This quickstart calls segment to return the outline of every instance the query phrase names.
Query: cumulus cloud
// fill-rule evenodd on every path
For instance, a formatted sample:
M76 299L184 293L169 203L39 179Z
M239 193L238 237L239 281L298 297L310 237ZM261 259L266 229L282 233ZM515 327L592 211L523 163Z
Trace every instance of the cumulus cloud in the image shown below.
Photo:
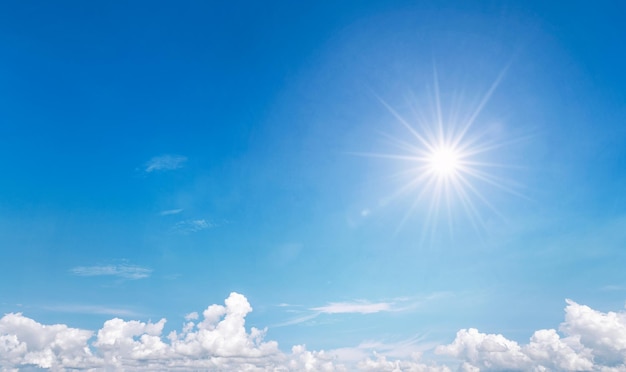
M359 362L357 366L360 371L394 372L406 371L417 372L451 372L450 367L432 364L427 364L421 363L419 354L415 354L411 359L405 360L390 360L386 357L375 353L373 358L369 357L363 361Z
M180 332L173 331L167 335L162 334L167 319L162 319L157 322L127 321L117 318L106 321L101 329L95 332L71 328L65 325L43 325L18 313L6 315L0 319L0 368L23 368L29 366L59 370L77 368L165 370L173 369L252 370L269 369L282 363L284 358L275 341L263 342L265 331L254 328L247 331L245 327L245 317L253 309L242 294L231 293L223 305L211 305L202 314L202 321L194 323L195 316L186 317L188 321ZM89 342L93 335L96 339Z
M25 317L20 313L11 313L0 318L0 366L6 368L15 368L32 365L42 368L54 369L92 367L98 365L97 360L87 346L87 342L92 336L94 332L67 327L66 325L43 325L29 318Z
M484 371L518 370L539 371L555 370L560 371L626 371L626 313L617 313L613 312L603 313L567 299L565 320L559 327L564 337L561 337L554 328L535 331L527 345L521 345L498 334L484 334L475 329L460 330L451 344L437 347L436 352L454 357L463 361L462 370L473 371L479 370Z
M604 364L611 365L624 365L626 358L626 312L622 312L618 313L614 312L602 313L584 305L580 305L570 300L567 300L566 314L565 321L561 326L561 330L565 333L575 335L580 339L580 342L588 347L592 350L596 360Z
M156 171L165 171L178 169L184 166L184 164L187 160L186 156L176 155L170 155L166 154L166 155L157 156L150 159L145 165L145 172L150 173Z
M87 266L74 267L70 271L72 274L80 276L113 276L125 279L131 279L133 280L146 278L150 276L152 272L152 269L131 265L122 264L120 265Z
M6 314L0 320L0 370L23 369L35 367L59 371L77 369L112 370L140 370L287 371L453 371L626 371L626 313L603 313L568 300L565 319L558 331L554 329L539 330L534 333L527 344L521 345L498 334L484 334L475 329L460 330L452 343L435 347L436 353L455 358L458 362L445 365L424 360L422 352L426 346L418 339L398 344L388 345L378 342L366 342L356 347L330 350L309 350L303 345L292 346L290 353L279 350L277 342L264 340L266 330L245 327L245 318L253 310L246 298L239 293L231 293L222 305L210 305L201 314L195 312L187 315L181 330L164 334L165 318L156 322L115 319L108 320L97 332L72 328L66 325L43 325L19 313Z

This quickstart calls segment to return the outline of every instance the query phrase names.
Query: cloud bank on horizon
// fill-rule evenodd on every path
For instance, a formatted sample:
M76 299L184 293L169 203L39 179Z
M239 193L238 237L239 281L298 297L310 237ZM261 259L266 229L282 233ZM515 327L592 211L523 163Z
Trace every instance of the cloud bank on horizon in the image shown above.
M245 319L253 309L244 295L232 292L222 305L213 304L207 307L201 315L191 312L181 330L164 334L165 317L157 322L127 321L117 318L109 319L97 332L74 328L64 324L44 325L19 313L9 313L0 318L0 366L4 370L17 370L29 367L45 368L57 371L78 369L187 370L206 369L222 371L231 370L252 371L347 371L356 369L367 371L449 371L456 369L463 371L626 371L626 312L601 312L567 299L565 319L557 329L536 330L527 344L521 345L499 334L484 334L473 328L460 330L451 343L434 347L433 360L427 361L418 344L403 348L403 356L379 343L331 350L310 351L303 345L294 345L288 353L281 350L277 342L264 339L266 330L254 328L246 329ZM453 362L441 362L445 357Z

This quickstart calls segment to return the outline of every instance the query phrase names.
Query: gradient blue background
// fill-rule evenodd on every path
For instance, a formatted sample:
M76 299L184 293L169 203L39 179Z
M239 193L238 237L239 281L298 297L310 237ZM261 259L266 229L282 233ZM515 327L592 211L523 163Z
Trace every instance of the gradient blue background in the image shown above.
M620 309L626 296L625 246L626 240L626 58L623 2L424 2L402 1L286 2L69 2L5 1L0 10L0 312L21 311L43 323L60 322L95 330L116 312L100 313L92 309L115 309L141 320L167 318L175 329L185 314L221 302L232 290L245 294L255 310L248 318L248 326L269 327L268 336L285 348L304 342L310 349L338 347L377 337L400 340L419 334L436 341L450 341L458 328L473 327L525 341L535 329L552 327L561 320L565 297L601 310ZM497 141L515 140L487 155L512 167L489 171L514 183L525 199L476 183L502 216L476 201L486 227L475 231L460 207L453 210L457 220L453 234L439 228L428 244L421 244L425 215L417 210L399 227L413 199L409 195L384 203L400 186L388 176L404 166L398 162L353 154L394 152L380 133L406 138L407 134L378 98L408 114L409 104L426 108L436 65L444 103L455 92L462 92L462 108L473 107L505 68L504 78L474 125ZM410 310L390 313L321 315L313 321L284 326L295 317L278 304L300 305L301 312L333 302L364 300L372 303L401 299L414 305ZM76 276L73 267L131 265L152 270L149 277L135 280L113 276ZM188 158L180 169L145 172L149 160L168 153ZM215 227L187 234L175 229L176 223L202 219ZM181 213L162 216L160 212L177 209Z

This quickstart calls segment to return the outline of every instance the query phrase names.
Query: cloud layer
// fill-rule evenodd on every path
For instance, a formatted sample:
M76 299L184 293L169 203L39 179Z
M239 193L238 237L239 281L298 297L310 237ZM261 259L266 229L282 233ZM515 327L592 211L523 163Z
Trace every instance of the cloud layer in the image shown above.
M106 321L99 331L76 329L63 324L43 325L19 313L6 314L0 320L0 370L22 369L33 366L59 371L73 369L117 370L190 370L205 369L219 371L347 371L351 370L376 371L488 371L514 370L527 371L626 371L626 313L603 313L567 300L565 321L559 326L560 334L556 329L538 330L532 336L528 344L521 345L500 335L480 333L477 329L461 329L450 344L437 346L434 353L457 359L455 363L445 365L421 361L421 350L413 341L396 347L374 342L366 343L353 348L345 348L326 351L308 351L304 345L294 345L289 353L279 350L277 342L264 340L265 330L245 328L245 317L253 310L246 298L239 293L231 293L223 305L211 305L201 313L189 313L181 330L163 334L165 319L155 322L127 321L117 318Z

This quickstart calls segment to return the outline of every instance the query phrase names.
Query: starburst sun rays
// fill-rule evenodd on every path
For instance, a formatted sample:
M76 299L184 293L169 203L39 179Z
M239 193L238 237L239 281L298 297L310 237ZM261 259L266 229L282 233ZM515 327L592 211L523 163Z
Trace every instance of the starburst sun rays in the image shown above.
M503 71L473 109L469 110L464 120L459 120L459 112L450 112L445 118L442 112L441 98L436 73L434 81L434 90L428 120L422 115L412 124L392 107L381 99L382 103L410 135L405 139L387 136L393 146L397 149L397 153L377 154L367 154L371 156L399 160L408 166L394 176L404 179L403 185L389 198L394 199L408 194L412 195L412 201L398 228L402 227L410 216L427 201L426 216L423 226L432 235L436 228L436 222L444 212L451 232L456 209L452 204L461 205L467 218L477 232L485 230L485 223L479 205L484 205L495 215L502 216L481 190L482 183L524 198L515 188L508 185L508 181L498 176L492 170L496 168L509 168L505 165L485 159L493 158L493 151L512 142L500 142L488 139L488 131L477 132L474 127L479 116L501 80Z

